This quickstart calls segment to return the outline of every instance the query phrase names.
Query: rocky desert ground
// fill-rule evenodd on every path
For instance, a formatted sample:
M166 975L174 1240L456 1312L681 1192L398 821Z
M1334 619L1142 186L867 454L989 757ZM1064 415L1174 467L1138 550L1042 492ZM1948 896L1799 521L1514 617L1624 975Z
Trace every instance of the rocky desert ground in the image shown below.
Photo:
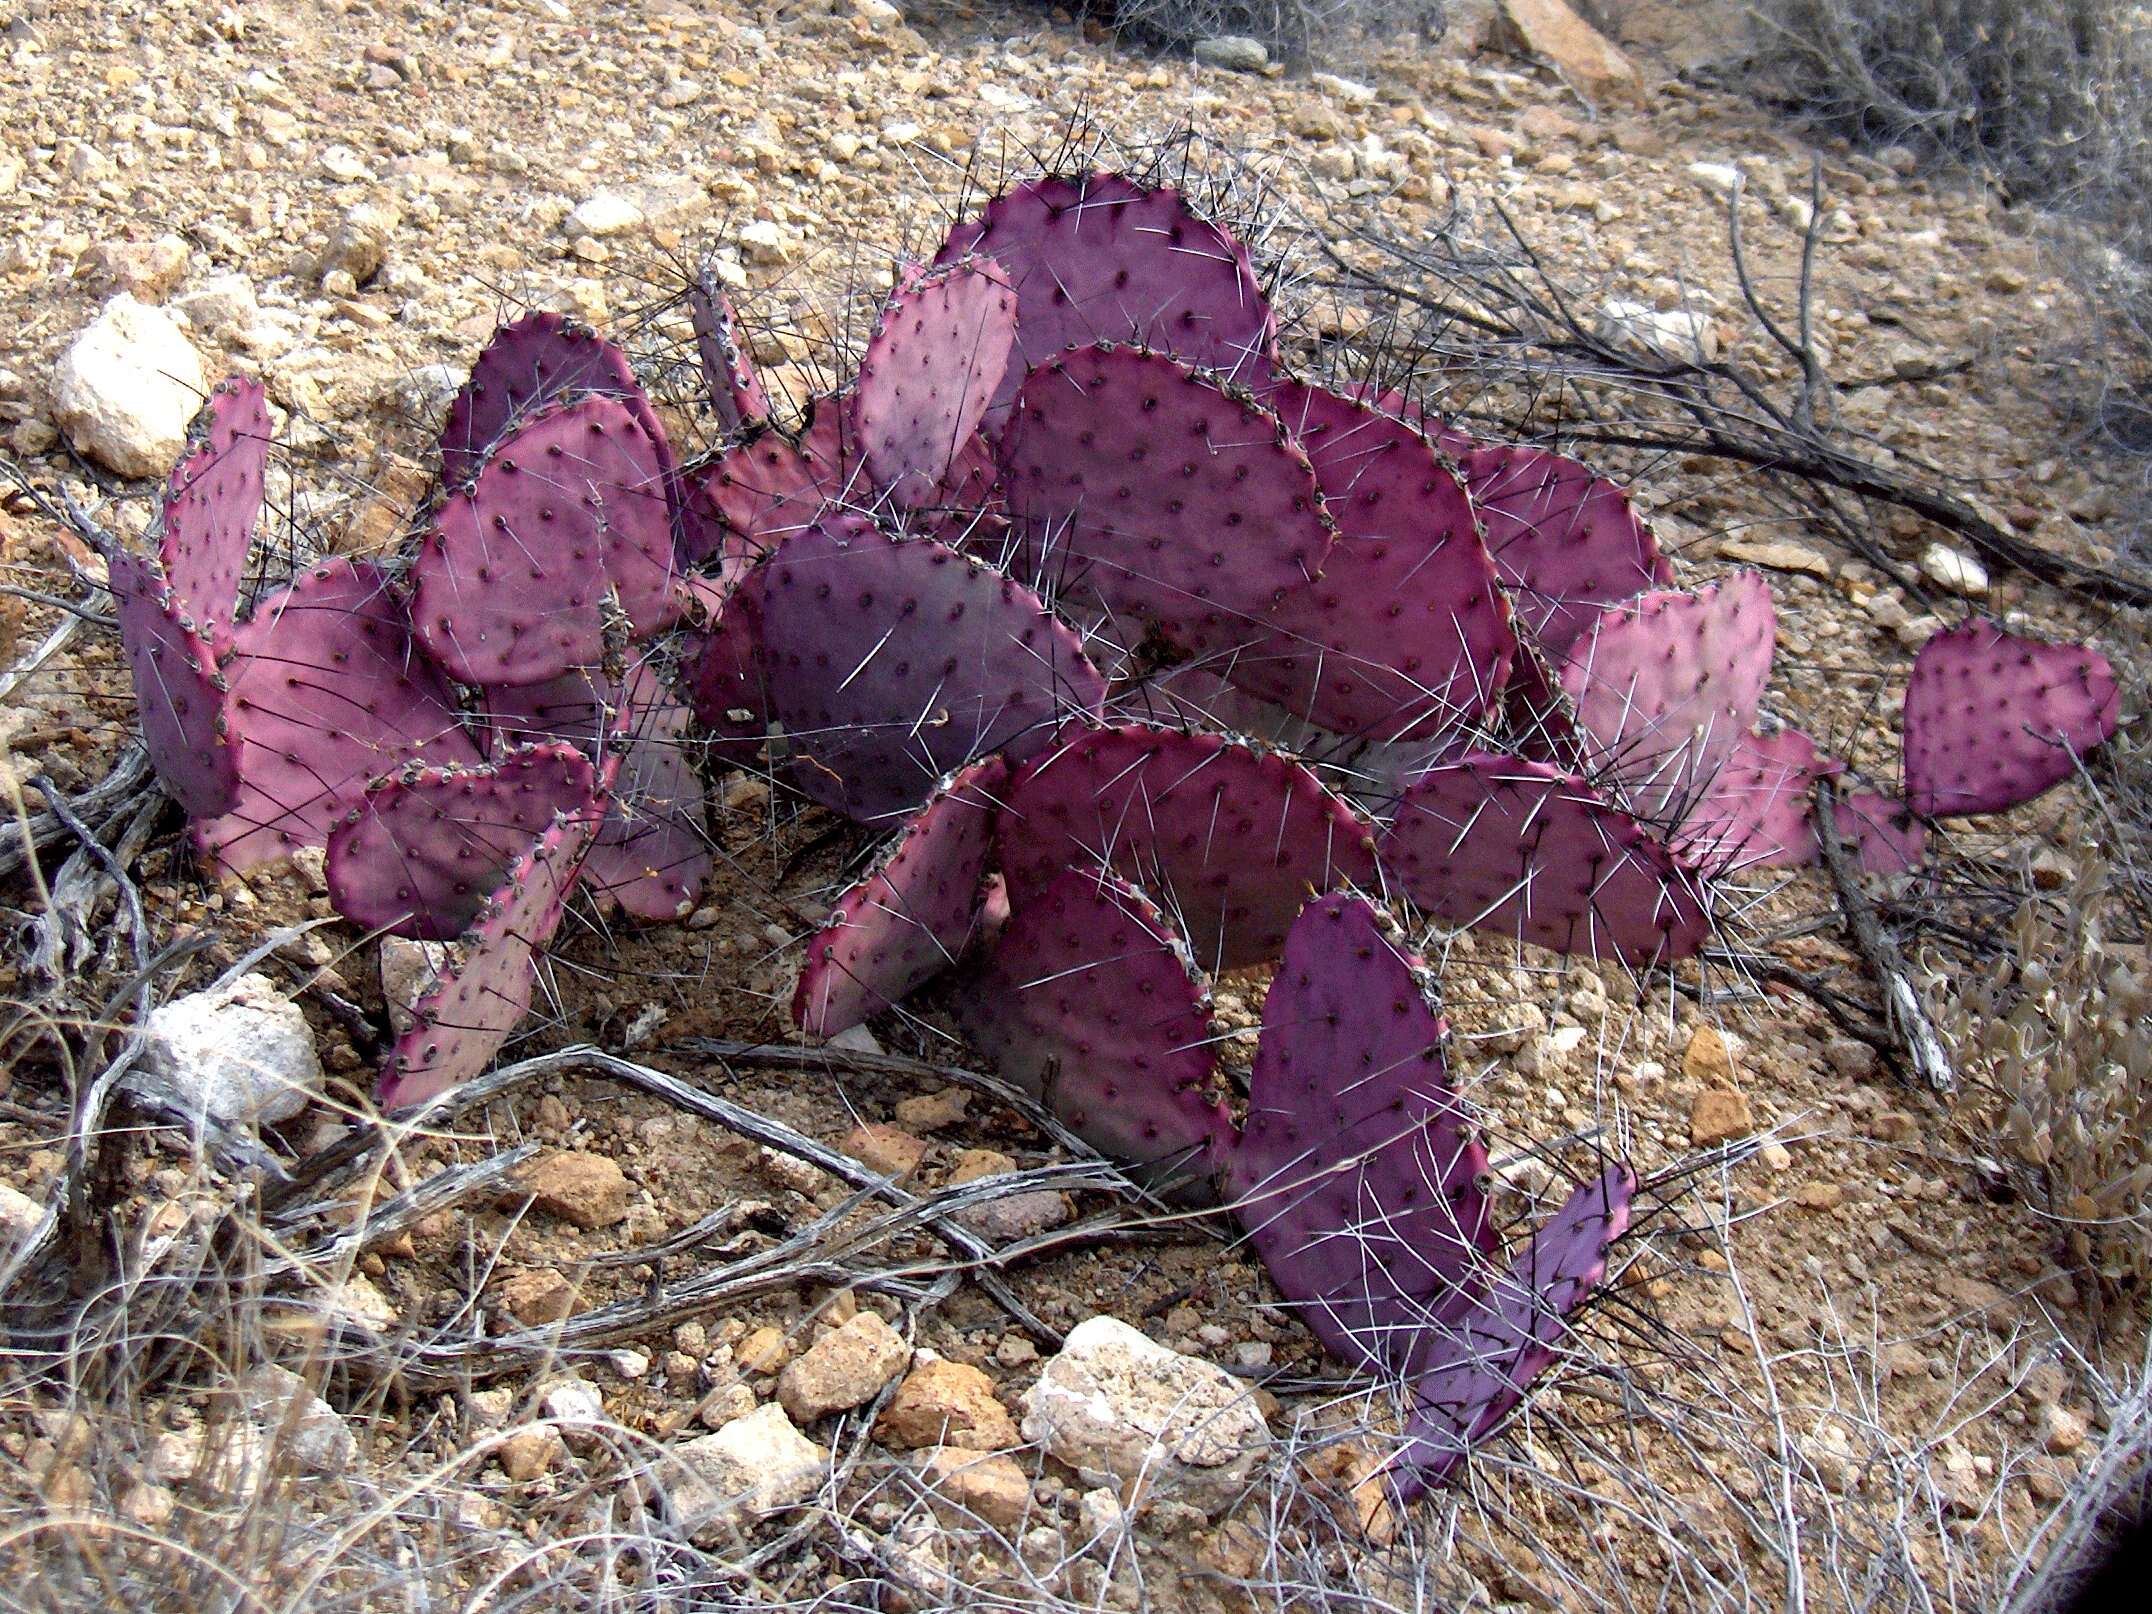
M1993 1091L1921 1092L1783 980L1739 974L1685 989L1462 936L1438 945L1459 1070L1491 1133L1505 1206L1521 1220L1606 1152L1628 1152L1654 1189L1569 1362L1461 1486L1400 1515L1370 1480L1396 1427L1386 1397L1340 1374L1218 1225L1158 1210L959 1078L969 1052L935 1016L876 1026L882 1053L805 1049L786 1015L801 940L868 853L863 839L748 772L714 776L719 879L683 925L584 930L559 950L517 1057L595 1044L633 1067L565 1058L318 1196L277 1196L156 1110L122 1106L85 1182L95 1210L15 1284L0 1379L0 1607L48 1608L1615 1608L1934 1609L2000 1607L2128 1443L2145 1339L2141 1293L2100 1272L2010 1173ZM804 399L895 271L1005 174L1130 150L1181 152L1192 187L1273 220L1296 353L1347 372L1380 359L1381 311L1320 250L1373 230L1410 249L1461 216L1509 219L1615 343L1722 356L1783 387L1797 379L1733 277L1730 205L1767 305L1788 308L1808 236L1827 420L1889 466L1922 466L2024 544L2097 567L2128 562L2127 472L2083 448L2054 334L2069 298L2022 216L1903 153L1814 144L1716 68L1733 26L1711 9L1629 7L1625 57L1522 55L1480 6L1453 6L1448 33L1342 43L1302 78L1140 51L1059 10L858 0L475 3L12 0L0 46L0 441L20 480L0 493L0 769L18 820L94 793L128 751L132 704L93 550L55 512L136 537L203 389L228 373L263 379L278 431L262 572L311 554L393 552L428 492L439 412L502 317L548 308L614 332L645 365L680 443L701 443L679 288L705 260L742 301L764 371ZM108 819L147 909L139 939L91 865L85 930L40 934L70 840L8 865L0 1241L22 1238L64 1180L80 1050L137 999L141 943L162 999L242 974L241 994L318 1068L258 1144L287 1167L358 1135L387 1015L374 942L332 920L316 860L216 887L200 878L160 797ZM1898 509L1867 530L1910 589L1723 461L1608 449L1688 576L1759 565L1777 593L1783 714L1886 768L1910 649L1974 607L2142 659L2142 612L1981 559L1963 537ZM2127 848L2089 780L1954 839L1947 913L2000 932L2028 892L2067 905ZM1790 970L1870 995L1822 875L1760 885L1743 923ZM957 1201L969 1230L1014 1255L986 1273L902 1209L1009 1171L998 1196ZM1436 404L1499 412L1520 392L1437 367L1418 378ZM1971 980L1935 954L1938 1013L1977 1067ZM1245 1059L1261 978L1225 982L1219 1033ZM738 1125L729 1104L823 1147L833 1171ZM2143 979L2141 934L2102 956ZM854 1193L878 1172L902 1185L893 1203ZM2124 730L2142 745L2142 660Z

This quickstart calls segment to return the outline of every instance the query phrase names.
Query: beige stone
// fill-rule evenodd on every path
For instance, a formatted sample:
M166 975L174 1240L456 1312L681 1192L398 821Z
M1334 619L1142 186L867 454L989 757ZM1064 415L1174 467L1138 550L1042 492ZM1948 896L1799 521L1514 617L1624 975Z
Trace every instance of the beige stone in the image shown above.
M1002 1451L1018 1444L1019 1437L1013 1421L995 1394L994 1380L978 1368L943 1359L933 1359L919 1363L900 1385L875 1424L874 1437L884 1445L899 1450L940 1445L971 1450Z
M1540 58L1590 101L1602 105L1618 102L1641 105L1646 99L1642 76L1628 57L1561 0L1499 0L1488 39L1493 48Z
M742 1372L754 1374L773 1374L783 1368L792 1356L792 1345L783 1332L774 1326L764 1325L755 1329L744 1337L735 1350L734 1361Z
M909 1177L919 1169L931 1147L927 1142L900 1128L886 1123L870 1123L855 1128L839 1141L838 1147L876 1172L901 1180Z
M588 1230L612 1226L628 1215L628 1183L619 1165L609 1157L581 1151L558 1151L540 1157L518 1179L520 1187L531 1196L536 1208Z
M564 1275L552 1269L536 1268L509 1272L493 1285L493 1295L498 1304L522 1324L538 1326L562 1320L571 1315L575 1307L576 1294L574 1286Z
M1691 1034L1684 1053L1683 1064L1684 1074L1691 1080L1707 1086L1733 1087L1738 1082L1733 1050L1724 1034L1714 1026L1704 1025L1696 1028Z
M1741 1092L1725 1088L1704 1088L1697 1093L1692 1104L1690 1120L1690 1136L1692 1144L1698 1147L1713 1147L1749 1135L1754 1125L1748 1100Z
M1013 1457L939 1445L925 1450L920 1457L921 1479L949 1508L977 1518L999 1530L1012 1531L1022 1523L1031 1507L1031 1481Z
M871 1399L903 1371L911 1358L911 1347L877 1313L861 1312L816 1342L811 1348L784 1368L777 1385L778 1398L795 1422L806 1425L837 1411L847 1410Z

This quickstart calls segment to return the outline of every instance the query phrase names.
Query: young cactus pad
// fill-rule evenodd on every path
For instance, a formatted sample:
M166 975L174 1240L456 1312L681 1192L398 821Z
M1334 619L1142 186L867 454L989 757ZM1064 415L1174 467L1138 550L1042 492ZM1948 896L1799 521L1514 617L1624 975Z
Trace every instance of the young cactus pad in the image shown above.
M876 487L898 508L913 509L936 498L964 446L972 440L1009 364L1016 330L1016 298L1001 267L988 258L958 261L906 280L889 299L865 353L849 403L855 441Z
M106 556L110 588L115 600L123 649L129 664L144 744L160 782L189 815L198 819L228 812L238 805L242 793L237 739L230 731L224 681L217 673L213 653L184 621L154 562L114 547Z

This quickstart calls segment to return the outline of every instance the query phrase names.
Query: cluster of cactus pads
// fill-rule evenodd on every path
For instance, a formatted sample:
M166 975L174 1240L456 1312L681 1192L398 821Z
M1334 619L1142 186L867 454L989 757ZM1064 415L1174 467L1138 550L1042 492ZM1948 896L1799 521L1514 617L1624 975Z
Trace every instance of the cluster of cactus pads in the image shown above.
M159 558L109 557L147 743L207 862L230 871L306 846L325 846L332 899L358 925L461 945L386 1064L383 1103L410 1104L478 1073L528 1006L536 961L576 895L642 919L684 913L707 872L702 778L718 764L752 765L894 840L809 943L794 1010L807 1033L832 1037L934 985L982 1056L1165 1194L1220 1198L1325 1345L1414 1387L1399 1489L1436 1482L1516 1404L1605 1267L1636 1182L1619 1164L1584 1185L1504 1262L1485 1191L1486 1158L1449 1075L1431 975L1402 942L1383 891L1423 921L1650 968L1698 953L1730 876L1815 858L1814 783L1845 768L1763 711L1776 633L1769 590L1750 572L1685 587L1620 488L1547 449L1473 441L1389 394L1328 388L1286 373L1272 312L1244 246L1172 191L1098 173L1018 184L899 276L850 385L779 422L714 284L689 292L719 448L683 467L625 358L596 335L540 315L502 329L450 411L427 535L404 567L331 560L240 614L239 586L261 501L267 424L258 388L221 386L167 494ZM1873 871L1917 862L1923 817L2007 808L2062 778L2116 723L2116 686L2102 657L1973 623L1939 636L1917 658L1906 703L1903 791L1846 794L1837 827ZM1214 1054L1211 978L1274 966L1249 1092L1237 1102Z

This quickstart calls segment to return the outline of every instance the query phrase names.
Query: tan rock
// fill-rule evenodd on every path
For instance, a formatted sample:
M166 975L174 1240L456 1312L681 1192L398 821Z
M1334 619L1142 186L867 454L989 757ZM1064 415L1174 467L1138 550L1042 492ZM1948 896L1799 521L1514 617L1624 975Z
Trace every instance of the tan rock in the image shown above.
M931 1094L916 1095L898 1102L893 1111L897 1124L915 1133L932 1131L955 1124L965 1117L970 1099L969 1093L958 1087L950 1087Z
M2089 1433L2088 1421L2082 1414L2059 1405L2050 1405L2044 1409L2042 1419L2042 1436L2045 1449L2050 1455L2065 1456L2077 1451L2084 1443Z
M805 1424L869 1401L903 1370L911 1358L911 1347L877 1314L863 1311L821 1339L784 1369L778 1379L777 1396L796 1423Z
M1065 1224L1073 1213L1067 1197L1057 1192L1042 1190L1009 1195L960 1211L956 1219L982 1236L997 1243L1028 1237ZM946 1179L951 1186L1017 1171L1018 1163L1011 1157L996 1150L972 1149L959 1153Z
M1014 1457L939 1445L921 1453L920 1472L923 1481L948 1508L977 1518L1001 1531L1013 1531L1023 1522L1031 1507L1031 1482Z
M583 1151L557 1151L538 1158L518 1179L520 1187L531 1196L537 1209L558 1216L585 1230L607 1227L624 1220L628 1213L628 1183L619 1165L609 1157Z
M792 1357L792 1345L783 1332L774 1326L764 1325L747 1334L735 1349L734 1360L741 1372L753 1374L773 1374L783 1368Z
M524 1483L542 1476L558 1461L564 1450L560 1434L549 1424L538 1424L504 1437L497 1451L497 1457L502 1469L512 1481Z
M565 1319L575 1310L576 1292L573 1284L559 1272L547 1267L511 1271L492 1286L495 1301L513 1317L528 1326L539 1326Z
M1803 1184L1796 1191L1794 1196L1797 1203L1807 1209L1825 1212L1836 1210L1844 1203L1845 1195L1842 1187L1838 1182L1818 1180Z
M1683 1064L1684 1073L1691 1080L1707 1086L1730 1087L1737 1085L1738 1077L1732 1049L1723 1033L1713 1026L1703 1025L1693 1031L1685 1049Z
M931 1148L927 1142L900 1128L886 1123L870 1123L855 1128L839 1141L838 1147L876 1172L900 1180L910 1177L917 1171Z
M1712 1147L1746 1136L1752 1132L1754 1124L1748 1100L1741 1092L1725 1088L1704 1088L1697 1093L1692 1104L1690 1120L1691 1143L1698 1147Z
M828 1472L829 1453L800 1434L776 1403L767 1403L715 1432L670 1449L655 1467L679 1518L697 1545L714 1546L726 1540L731 1525L743 1515L752 1519L804 1501L816 1494Z
M921 1362L904 1380L876 1422L874 1437L885 1446L900 1450L938 1446L987 1451L1006 1450L1020 1441L1013 1421L995 1394L994 1381L977 1367L940 1358Z
M332 229L318 268L324 283L332 273L348 274L353 288L366 284L385 264L391 239L401 224L401 214L392 201L382 200L359 203L345 211Z
M93 258L97 268L113 287L147 303L161 303L169 292L185 279L192 262L192 248L179 236L169 233L149 242L112 242L98 248Z
M1496 49L1540 58L1590 101L1604 106L1619 101L1641 106L1646 98L1642 77L1630 59L1561 0L1500 0L1489 30L1489 44Z

